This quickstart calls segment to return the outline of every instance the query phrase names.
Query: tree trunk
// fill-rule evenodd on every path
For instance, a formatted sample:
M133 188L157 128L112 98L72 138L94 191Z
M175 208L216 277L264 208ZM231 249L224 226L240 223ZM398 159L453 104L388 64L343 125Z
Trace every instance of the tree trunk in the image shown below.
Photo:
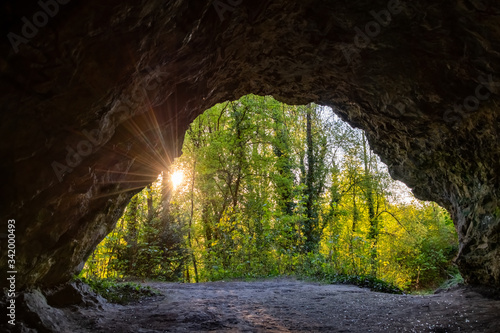
M190 216L188 226L188 245L191 252L191 256L195 275L195 282L198 283L199 281L196 259L193 252L192 247L191 233L192 229L192 224L194 212L194 188L195 184L196 160L194 160L192 169L191 188L190 199L191 203L190 208ZM188 282L189 280L189 275L188 277Z
M378 228L378 222L375 213L374 201L373 196L373 182L370 170L371 159L367 150L366 138L364 133L362 138L363 142L363 151L364 173L364 185L368 210L368 215L370 227L368 238L372 240L371 255L371 274L376 277L377 269L377 250Z
M137 213L138 201L138 197L136 194L131 200L129 205L127 209L125 217L127 225L126 240L128 246L127 257L129 264L127 270L126 275L134 275L134 267L137 260L138 245L139 227L139 223Z
M317 248L318 243L316 238L315 231L317 219L317 213L314 204L316 197L315 192L315 176L316 160L314 154L314 145L312 135L312 121L311 119L312 109L309 105L306 109L306 140L307 148L306 152L307 156L307 169L305 182L306 188L306 219L304 222L303 232L305 237L304 250L305 253L314 252Z

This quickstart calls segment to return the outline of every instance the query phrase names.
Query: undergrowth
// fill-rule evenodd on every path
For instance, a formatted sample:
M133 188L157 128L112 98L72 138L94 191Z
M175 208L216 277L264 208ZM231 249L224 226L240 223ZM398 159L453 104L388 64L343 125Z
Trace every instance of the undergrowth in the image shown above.
M91 289L112 303L123 304L128 304L128 303L140 300L141 298L158 295L160 294L160 292L148 286L143 286L140 284L133 282L119 282L114 279L104 279L94 278L76 277L75 279L87 284L91 287Z
M368 288L373 291L395 294L404 294L403 290L391 283L382 280L372 276L359 276L339 275L335 275L329 278L329 282L332 283L353 284L362 287Z
M463 278L459 272L454 273L456 274L451 275L451 278L447 280L443 283L440 285L439 289L445 289L443 290L449 289L456 286L460 285L464 283L464 279Z
M321 276L316 276L302 275L301 278L311 278L317 281L322 282L333 284L350 284L365 288L369 288L370 290L379 292L395 294L404 294L404 291L395 285L391 283L384 281L372 276L367 276L361 275L361 276L338 274L335 273L331 274L325 274Z

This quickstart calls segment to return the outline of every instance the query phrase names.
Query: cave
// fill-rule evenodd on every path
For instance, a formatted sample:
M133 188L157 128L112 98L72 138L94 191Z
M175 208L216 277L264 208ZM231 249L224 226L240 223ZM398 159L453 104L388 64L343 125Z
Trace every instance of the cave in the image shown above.
M451 213L459 236L460 247L456 262L467 284L500 288L500 48L500 4L488 0L422 1L414 2L393 0L352 2L315 0L298 1L238 0L195 1L122 0L96 1L42 0L38 2L6 0L1 5L2 38L0 62L2 159L0 163L3 237L0 265L7 273L7 221L15 220L16 252L16 291L50 288L65 283L77 273L95 246L111 231L132 196L154 180L180 152L184 133L193 119L214 104L250 94L270 95L287 104L306 104L311 102L332 107L344 121L364 130L374 150L388 166L393 178L405 182L419 199L435 201Z

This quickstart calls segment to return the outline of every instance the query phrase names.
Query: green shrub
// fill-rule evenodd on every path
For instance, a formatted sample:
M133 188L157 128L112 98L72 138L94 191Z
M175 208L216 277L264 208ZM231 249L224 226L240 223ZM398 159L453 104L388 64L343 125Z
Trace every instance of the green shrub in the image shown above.
M114 279L100 279L96 278L90 279L82 277L76 278L76 279L89 285L93 291L102 296L112 303L123 304L127 304L131 302L137 301L142 298L143 298L162 294L160 292L148 286L143 286L140 284L132 282L118 282Z
M440 285L439 289L444 289L444 290L460 285L464 283L464 280L460 273L459 274L458 269L454 274L450 276L450 278Z
M328 282L333 283L351 284L366 288L368 288L373 291L395 294L404 294L403 290L391 283L384 281L372 276L353 276L345 275L335 274L328 277Z

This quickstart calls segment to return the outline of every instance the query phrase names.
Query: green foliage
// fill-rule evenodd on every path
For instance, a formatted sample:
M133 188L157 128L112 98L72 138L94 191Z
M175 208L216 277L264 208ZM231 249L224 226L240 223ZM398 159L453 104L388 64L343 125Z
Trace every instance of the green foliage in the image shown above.
M449 275L457 269L452 265L452 260L458 249L457 238L453 224L448 214L434 204L429 204L414 212L416 221L411 226L413 229L410 235L404 237L410 246L400 247L401 249L397 254L397 260L401 268L409 270L411 278L410 289L428 289L437 288L441 282L445 280Z
M140 300L141 298L160 295L160 292L148 286L145 287L137 283L131 282L119 282L114 279L103 279L79 277L78 280L89 285L93 291L107 299L110 302L120 304L126 304Z
M368 288L373 291L396 294L402 294L404 293L402 289L394 284L380 279L374 276L366 275L352 275L336 272L328 263L322 255L318 254L314 254L310 252L306 256L297 270L298 277L299 276L306 279L312 279L323 282L334 284L350 284L366 288Z
M183 279L183 271L188 252L184 244L185 228L182 213L177 210L174 203L167 206L162 202L163 192L169 188L164 188L161 177L158 182L134 196L125 211L124 215L120 218L114 231L107 236L98 246L87 261L83 271L83 275L90 278L120 278L124 277L151 278L166 281L179 281Z
M403 290L397 286L391 283L384 281L372 276L352 276L335 274L326 278L331 283L353 284L362 287L368 288L373 291L396 294L404 294Z
M189 282L294 275L338 283L350 283L388 292L437 288L454 270L452 259L457 250L457 237L449 214L435 204L417 201L398 183L391 179L386 167L371 150L363 133L348 126L328 109L313 104L302 106L288 106L271 98L248 95L236 101L219 104L202 114L192 123L185 136L183 154L159 180L135 196L131 201L116 228L98 247L87 261L84 272L88 277L136 277ZM175 169L184 173L184 182L174 189L169 176Z
M464 282L464 280L460 273L457 271L452 274L450 274L450 278L440 285L439 289L448 289L452 288L456 286L462 285Z

